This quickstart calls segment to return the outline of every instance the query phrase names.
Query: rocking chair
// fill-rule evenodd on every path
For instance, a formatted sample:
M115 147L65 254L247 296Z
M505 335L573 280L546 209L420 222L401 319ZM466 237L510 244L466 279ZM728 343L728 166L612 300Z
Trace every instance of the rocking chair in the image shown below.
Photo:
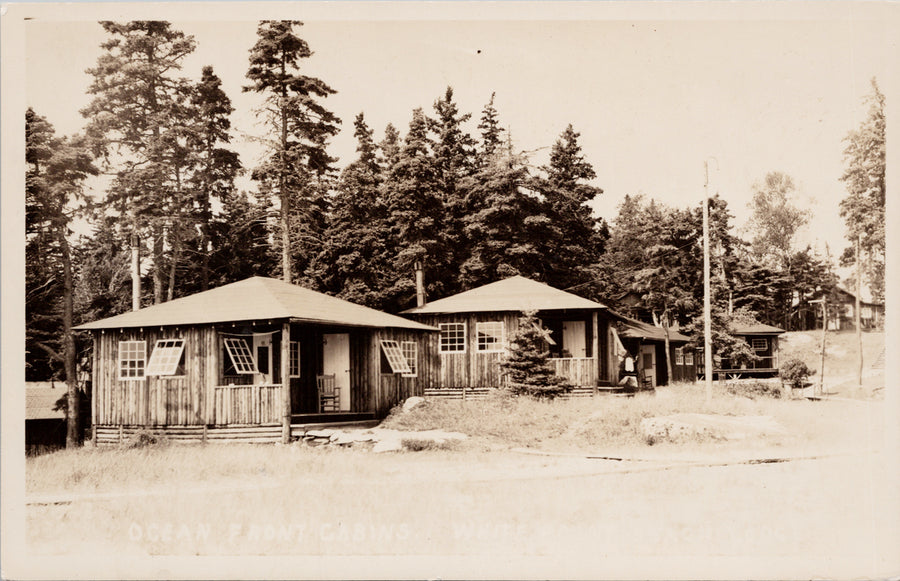
M335 412L340 410L340 387L335 386L335 375L331 374L327 375L317 375L318 407L319 413L326 411L330 411Z

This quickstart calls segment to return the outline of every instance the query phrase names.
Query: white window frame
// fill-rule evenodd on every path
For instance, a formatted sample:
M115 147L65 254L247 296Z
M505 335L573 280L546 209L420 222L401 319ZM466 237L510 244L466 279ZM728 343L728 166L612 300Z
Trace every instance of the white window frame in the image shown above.
M161 339L156 341L154 348L146 367L145 376L162 376L181 377L185 373L176 374L182 356L184 351L185 339Z
M751 346L754 351L764 351L768 349L768 343L767 339L763 337L764 338L751 338ZM760 341L762 346L757 346Z
M417 363L418 343L414 341L402 341L400 344L401 351L410 369L410 373L403 374L403 377L417 377Z
M224 340L225 347L234 367L236 373L240 375L249 374L257 374L259 373L253 353L243 338L227 337Z
M381 348L393 373L408 374L413 373L401 350L400 346L396 340L381 340Z
M675 348L675 361L676 365L685 365L685 361L683 348Z
M300 378L300 343L297 341L289 341L289 378Z
M684 358L685 363L684 364L688 366L693 366L694 364L694 355L693 351L688 351L684 354L685 360Z
M118 379L125 381L134 381L145 379L147 365L146 348L146 341L119 341L118 346ZM122 365L127 362L137 362L140 364L126 369ZM134 374L128 373L123 375L124 371L133 372Z
M467 350L467 327L465 322L439 323L440 334L439 343L439 353L465 353ZM461 337L462 340L461 344L455 341ZM454 339L453 344L448 340ZM457 349L456 347L462 347Z
M503 321L486 321L482 322L476 322L476 351L482 353L501 352L505 350L505 331ZM485 346L482 345L481 334L486 329L496 330L499 326L499 336L496 341L489 343L485 342ZM494 338L496 335L485 333L485 338L489 337Z

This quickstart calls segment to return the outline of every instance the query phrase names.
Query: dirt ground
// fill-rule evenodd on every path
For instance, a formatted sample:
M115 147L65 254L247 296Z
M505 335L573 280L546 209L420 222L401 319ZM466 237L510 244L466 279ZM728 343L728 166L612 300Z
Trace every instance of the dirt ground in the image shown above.
M358 451L314 452L296 447L267 448L257 473L239 478L183 482L177 474L163 475L154 485L95 491L39 490L28 495L26 544L32 572L45 579L62 570L65 577L188 577L221 578L286 576L294 578L362 577L645 578L882 578L900 573L900 508L897 503L897 461L867 418L882 405L878 401L847 403L850 428L815 446L804 440L795 446L756 448L749 442L725 448L686 449L653 447L624 460L540 451L430 452L377 455Z

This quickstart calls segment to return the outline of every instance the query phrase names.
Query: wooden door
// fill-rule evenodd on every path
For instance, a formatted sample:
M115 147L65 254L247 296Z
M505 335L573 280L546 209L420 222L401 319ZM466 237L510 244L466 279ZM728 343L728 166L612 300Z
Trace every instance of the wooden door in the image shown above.
M641 365L644 373L644 377L650 379L651 385L655 388L657 385L656 368L655 345L641 345Z
M581 358L587 357L586 352L586 328L585 321L563 321L562 349L568 353L566 356L570 357Z
M256 383L261 384L273 384L272 339L270 334L265 335L254 335L253 340L253 352L256 359L257 368L260 374L256 376Z
M339 410L344 411L350 411L350 347L349 334L345 333L323 334L323 373L327 375L335 374L335 385L340 388L340 401Z

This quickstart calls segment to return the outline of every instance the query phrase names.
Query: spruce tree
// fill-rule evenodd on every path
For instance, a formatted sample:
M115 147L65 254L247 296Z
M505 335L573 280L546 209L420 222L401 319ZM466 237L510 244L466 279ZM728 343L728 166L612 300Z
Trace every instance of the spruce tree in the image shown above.
M527 395L540 399L552 399L571 390L573 386L557 374L548 361L550 352L545 348L547 333L536 316L536 311L524 311L518 320L518 328L511 337L508 354L500 363L501 370L508 379L507 387L514 395Z
M252 83L243 89L265 95L265 104L258 110L274 135L268 142L269 158L252 172L252 177L259 182L261 193L277 200L279 205L278 238L283 280L292 283L292 238L306 245L317 238L324 202L325 178L333 169L332 164L336 161L326 153L327 140L338 132L339 119L318 101L336 92L320 79L300 73L300 61L313 55L306 42L295 34L294 29L303 25L298 21L260 21L257 31L258 40L250 52L250 65L246 76ZM308 258L311 252L300 252Z
M502 134L504 130L499 123L498 113L494 105L495 93L492 93L489 102L484 106L478 127L481 133L481 141L480 148L478 152L478 165L481 166L488 163L498 149L502 148L503 142Z

